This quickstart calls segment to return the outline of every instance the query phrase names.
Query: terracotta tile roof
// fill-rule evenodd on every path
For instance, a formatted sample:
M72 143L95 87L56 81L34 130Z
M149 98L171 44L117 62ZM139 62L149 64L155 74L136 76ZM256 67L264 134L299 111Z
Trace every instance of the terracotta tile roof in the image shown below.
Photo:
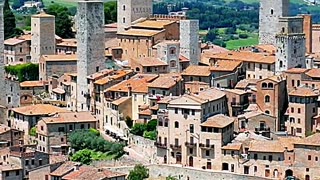
M132 98L130 97L122 97L116 100L112 101L112 104L117 105L119 105L125 102L130 99Z
M240 81L236 84L235 88L244 89L251 85L256 85L259 80L257 79L245 79Z
M102 70L93 74L92 74L86 77L89 79L94 80L96 80L102 78L114 72L114 70L110 69L106 69ZM77 72L80 73L81 75L81 72Z
M174 105L179 104L177 105L186 104L201 104L220 99L226 96L226 94L220 90L213 88L212 88L202 91L201 91L197 94L184 94L183 96L177 97L171 98L173 99L162 100L159 102L157 103L169 103L169 105Z
M98 120L90 113L92 112L60 112L55 115L50 117L41 118L47 124L64 123L70 123L87 122L95 122Z
M111 81L116 80L117 80L124 77L132 72L132 70L118 70L120 71L115 71L111 73L111 75L104 77L95 81L94 84L102 85L106 84Z
M64 94L65 92L65 90L60 88L54 88L52 91L55 93L60 94Z
M230 92L235 94L240 95L248 94L248 92L240 89L223 89L223 91Z
M44 55L41 57L43 61L49 62L50 61L77 61L78 59L77 55L73 54L69 55L59 54L61 55Z
M275 75L273 76L271 76L261 80L258 80L258 82L267 80L271 80L277 83L284 81L285 81L285 78L284 77L280 75L281 76Z
M159 109L159 105L157 103L155 106L151 106L150 109L153 110L158 110Z
M254 47L268 53L275 53L276 51L276 47L273 45L266 45L262 44L264 45L260 44L262 45L258 45Z
M251 62L269 64L274 64L276 59L276 57L267 53L257 53L245 51L236 52L238 51L233 51L231 52L222 53L211 55L210 58L211 58L223 60L235 60L247 62Z
M22 167L16 164L4 164L0 165L0 171L5 171L18 170L22 170Z
M201 91L197 94L193 94L190 96L195 97L199 99L203 102L207 102L208 100L211 101L215 100L220 99L225 96L227 95L222 91L218 89L214 88L210 88L212 89L206 89L208 90Z
M130 29L124 32L118 33L118 35L131 36L147 37L151 37L156 35L162 32L164 32L164 30L153 30L137 29Z
M169 89L170 88L174 86L183 79L182 78L179 73L170 73L168 74L160 74L158 78L153 81L153 82L148 85L148 87L155 88Z
M186 67L188 68L184 70L181 74L181 75L192 76L208 76L206 77L210 76L211 72L210 71L210 67L208 66L198 66L192 65L188 67Z
M20 87L41 87L45 86L46 82L42 81L25 81L20 83Z
M242 63L241 61L235 61L223 60L219 60L212 66L210 66L210 71L223 71L232 72L236 70Z
M204 122L200 125L202 126L209 127L222 128L226 127L232 123L234 122L234 118L229 117L222 114L219 114L208 118L207 121Z
M190 62L190 60L186 57L182 55L180 55L179 58L179 62Z
M50 174L50 175L55 176L59 176L59 177L64 175L68 173L74 169L76 164L77 164L77 163L69 161L66 162L61 165L55 170L51 173Z
M253 140L252 142L251 140L249 147L249 151L254 152L267 152L280 153L284 152L285 149L279 141L275 141L259 140Z
M237 150L237 151L241 150L242 144L240 143L231 143L227 144L227 145L222 147L223 150Z
M137 114L142 115L151 116L152 114L152 110L148 109L141 111Z
M116 92L127 92L129 91L129 87L131 87L131 91L137 93L148 93L148 85L150 82L158 77L158 75L152 74L138 74L127 80L123 81L105 90L105 92L111 91Z
M55 16L47 14L43 12L41 12L41 13L33 15L32 14L32 18L54 18Z
M75 39L62 39L62 42L58 43L57 46L70 47L77 47L77 40Z
M10 130L12 129L10 127L3 124L0 124L0 134L1 134Z
M297 96L306 97L315 96L319 96L319 94L315 92L311 89L306 87L298 87L296 88L290 92L289 93L290 96Z
M310 70L306 73L305 74L313 78L320 78L320 69L312 69Z
M66 110L52 105L46 104L35 104L37 105L32 105L15 108L12 109L12 111L13 111L20 114L32 116L41 115L45 115L54 114L58 112L69 112Z
M203 50L203 53L215 54L228 52L229 50L220 46L216 45L211 45L210 44L209 49L207 49Z
M4 41L4 45L8 45L13 46L24 42L27 41L23 39L11 38L9 39L7 39Z
M290 68L292 69L288 69L288 70L284 72L289 73L297 74L306 73L304 72L308 71L308 69L302 68Z
M112 179L118 177L126 176L126 174L114 172L107 170L101 169L100 171L99 169L87 166L81 166L78 171L74 171L62 177L64 178L61 179L68 180L91 180L108 179Z
M141 57L143 58L132 59L130 60L134 61L144 67L148 67L161 66L167 66L167 63L163 61L162 62L159 58L149 57Z
M31 34L23 34L25 35L21 35L17 38L29 41L31 41Z
M158 29L162 29L167 25L174 23L175 23L175 21L165 20L145 20L145 21L132 25L133 28L147 28Z
M180 97L178 96L170 96L172 97L168 96L163 97L165 98L160 99L157 103L158 104L167 104L172 100L177 99Z
M307 145L316 146L320 146L320 133L316 133L300 141L293 143L296 144Z

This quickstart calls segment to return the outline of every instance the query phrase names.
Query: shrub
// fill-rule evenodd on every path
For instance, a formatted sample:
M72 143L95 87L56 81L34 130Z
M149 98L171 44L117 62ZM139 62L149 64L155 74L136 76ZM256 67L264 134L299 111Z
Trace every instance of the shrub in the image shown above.
M145 131L143 137L151 140L156 140L157 138L157 132L155 131Z
M35 137L37 133L36 132L36 127L32 127L29 132L30 137L31 136L34 136Z
M143 124L135 124L132 128L130 132L135 135L142 136L143 136L144 131L148 130L147 129L147 125Z
M135 165L134 169L131 171L130 172L127 178L129 180L142 180L149 177L149 169L148 169L144 166L140 164L136 165Z
M157 126L157 120L155 119L151 120L147 123L147 129L145 130L149 131L153 131L156 130Z
M242 33L243 34L239 34L239 37L243 39L244 39L248 38L248 34Z

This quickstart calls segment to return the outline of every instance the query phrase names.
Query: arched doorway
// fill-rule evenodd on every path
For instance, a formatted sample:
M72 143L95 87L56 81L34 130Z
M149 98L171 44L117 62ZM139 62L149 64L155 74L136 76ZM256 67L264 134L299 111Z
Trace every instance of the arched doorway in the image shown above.
M176 154L176 164L181 164L181 154L182 153L178 152Z
M228 163L223 163L222 166L222 170L227 171L228 171L229 167Z
M306 175L305 178L305 180L310 180L310 176L308 175Z
M279 173L277 169L276 168L273 172L273 176L274 178L278 178L278 175Z
M191 155L189 158L189 166L192 167L193 167L193 157Z
M285 171L285 177L292 176L293 176L293 171L290 169L289 169Z
M167 155L164 155L164 164L167 164Z

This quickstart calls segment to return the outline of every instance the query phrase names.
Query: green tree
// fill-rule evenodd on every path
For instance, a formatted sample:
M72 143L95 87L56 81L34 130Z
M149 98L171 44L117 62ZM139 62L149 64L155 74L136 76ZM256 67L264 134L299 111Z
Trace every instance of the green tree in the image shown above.
M131 128L132 128L133 124L133 120L128 116L127 116L125 121L128 127Z
M146 130L148 131L152 131L156 130L157 124L157 120L155 119L151 119L153 120L150 120L147 124Z
M75 153L71 158L71 160L77 162L82 162L80 163L85 164L89 165L92 161L92 151L88 149L84 149L82 150L81 150Z
M10 65L5 67L6 74L7 73L18 77L19 82L22 82L27 80L31 81L34 80L38 80L39 78L39 66L38 64L28 63L26 64L20 64L12 66Z
M213 29L209 30L210 31L206 34L205 39L206 41L210 41L211 42L215 40L217 38L218 34L218 30L216 29Z
M145 131L143 137L151 140L156 140L157 138L157 132L155 131Z
M4 19L4 38L7 39L13 37L17 35L19 35L23 34L23 31L20 29L16 28L16 20L14 15L12 11L11 10L8 0L5 0L4 3L3 11Z
M104 4L104 8L105 22L107 24L115 22L117 22L117 1L109 1Z
M131 171L130 172L127 178L129 180L142 180L149 177L149 169L148 169L144 166L140 164L136 165L135 165L134 169Z
M63 38L70 38L74 37L74 33L72 32L72 28L73 24L70 16L68 8L58 4L51 4L46 11L46 13L50 14L55 16L55 31L57 35Z
M32 127L29 132L30 137L31 136L34 136L35 138L36 134L36 127Z
M132 128L130 132L135 135L142 136L143 136L144 132L145 131L147 130L147 126L144 124L135 124Z

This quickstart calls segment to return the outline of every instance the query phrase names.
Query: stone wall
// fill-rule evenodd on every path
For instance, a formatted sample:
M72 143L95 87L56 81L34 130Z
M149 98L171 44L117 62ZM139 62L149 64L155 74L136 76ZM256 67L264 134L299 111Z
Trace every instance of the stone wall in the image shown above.
M134 150L139 153L140 156L144 157L145 160L150 163L154 163L158 162L157 159L157 147L153 144L155 144L155 141L144 138L140 136L132 135L134 134L129 134L129 142L130 148Z
M171 176L178 177L179 180L204 180L208 179L231 180L237 179L238 180L266 180L269 178L263 178L259 177L249 176L242 175L230 173L217 171L213 171L197 169L189 168L184 168L175 166L159 165L148 165L147 167L149 170L149 176L152 178L162 177L166 177ZM128 174L133 169L133 165L129 167L124 167L106 168L112 171L120 172Z

